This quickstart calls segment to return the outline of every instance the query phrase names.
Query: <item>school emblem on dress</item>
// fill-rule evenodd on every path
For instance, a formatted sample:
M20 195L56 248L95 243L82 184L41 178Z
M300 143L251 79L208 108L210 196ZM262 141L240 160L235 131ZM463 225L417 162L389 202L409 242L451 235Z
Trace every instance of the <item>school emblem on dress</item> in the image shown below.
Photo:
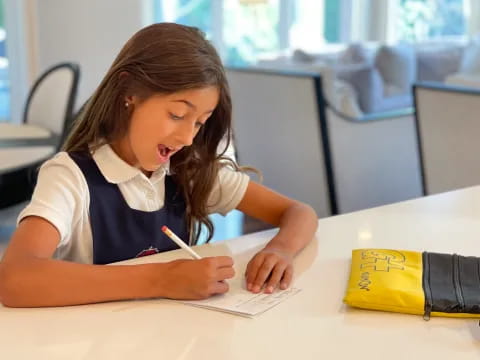
M159 249L151 246L147 249L143 250L136 255L135 257L137 258L145 256L153 255L158 253L160 252Z

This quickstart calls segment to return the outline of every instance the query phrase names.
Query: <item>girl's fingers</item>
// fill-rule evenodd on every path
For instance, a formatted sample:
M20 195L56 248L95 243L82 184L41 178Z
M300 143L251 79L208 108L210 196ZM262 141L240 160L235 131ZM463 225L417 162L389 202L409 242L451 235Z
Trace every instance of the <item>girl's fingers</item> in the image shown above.
M279 283L282 278L285 271L287 267L287 263L278 262L275 266L272 271L269 279L267 282L266 286L265 293L272 293L275 289Z
M218 269L215 279L218 281L223 281L221 280L229 279L234 277L235 273L234 269L231 267L226 267Z
M257 254L249 263L247 266L245 275L246 275L247 290L252 291L254 282L260 267L263 261L263 257L265 257L261 254Z
M275 257L268 256L264 258L264 260L262 264L259 268L256 275L255 279L253 283L252 292L257 293L259 292L265 283L267 279L270 275L277 261Z
M281 281L280 282L280 289L284 290L288 288L290 286L293 276L293 267L290 263L285 270L283 274L283 277Z
M229 288L229 286L227 282L223 281L218 281L213 284L211 290L211 295L218 294L222 294L228 292Z
M293 268L289 259L273 251L262 251L255 255L247 265L245 273L247 290L257 293L266 285L265 293L272 293L277 286L281 289L286 289L291 283L293 275Z
M228 256L218 256L214 257L206 257L200 260L206 263L215 268L229 267L233 266L234 263L232 258Z

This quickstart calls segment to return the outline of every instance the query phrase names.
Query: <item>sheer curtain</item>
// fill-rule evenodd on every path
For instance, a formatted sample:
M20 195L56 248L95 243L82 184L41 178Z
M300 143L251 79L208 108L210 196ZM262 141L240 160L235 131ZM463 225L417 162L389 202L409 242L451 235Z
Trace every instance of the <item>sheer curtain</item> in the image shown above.
M468 36L476 36L480 34L480 0L463 0L467 2L466 3L466 13L468 20Z
M351 41L374 41L383 43L395 41L397 36L395 26L398 13L398 0L353 0L351 10Z

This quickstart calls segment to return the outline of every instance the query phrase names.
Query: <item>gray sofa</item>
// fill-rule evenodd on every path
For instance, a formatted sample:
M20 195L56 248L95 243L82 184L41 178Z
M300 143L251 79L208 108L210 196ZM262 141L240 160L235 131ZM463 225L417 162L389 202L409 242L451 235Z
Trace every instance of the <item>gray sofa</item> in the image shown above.
M272 59L262 59L255 66L260 68L281 71L302 71L315 72L322 75L326 97L341 112L357 118L363 115L412 107L413 101L411 93L411 87L415 81L435 81L442 82L450 75L458 72L461 67L466 42L457 41L446 43L397 44L393 45L371 43L361 44L356 42L330 53L309 54L299 50L293 52L291 56L284 56Z

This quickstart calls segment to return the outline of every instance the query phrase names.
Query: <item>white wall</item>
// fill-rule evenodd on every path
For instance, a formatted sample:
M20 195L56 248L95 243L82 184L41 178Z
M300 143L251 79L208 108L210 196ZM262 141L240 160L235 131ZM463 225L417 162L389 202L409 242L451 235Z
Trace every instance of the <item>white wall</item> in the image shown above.
M81 76L77 108L90 96L104 75L120 49L131 36L144 25L144 1L139 0L35 0L37 13L36 24L32 25L36 27L37 40L36 53L36 69L41 72L58 62L67 61L73 61L79 63L81 70Z

